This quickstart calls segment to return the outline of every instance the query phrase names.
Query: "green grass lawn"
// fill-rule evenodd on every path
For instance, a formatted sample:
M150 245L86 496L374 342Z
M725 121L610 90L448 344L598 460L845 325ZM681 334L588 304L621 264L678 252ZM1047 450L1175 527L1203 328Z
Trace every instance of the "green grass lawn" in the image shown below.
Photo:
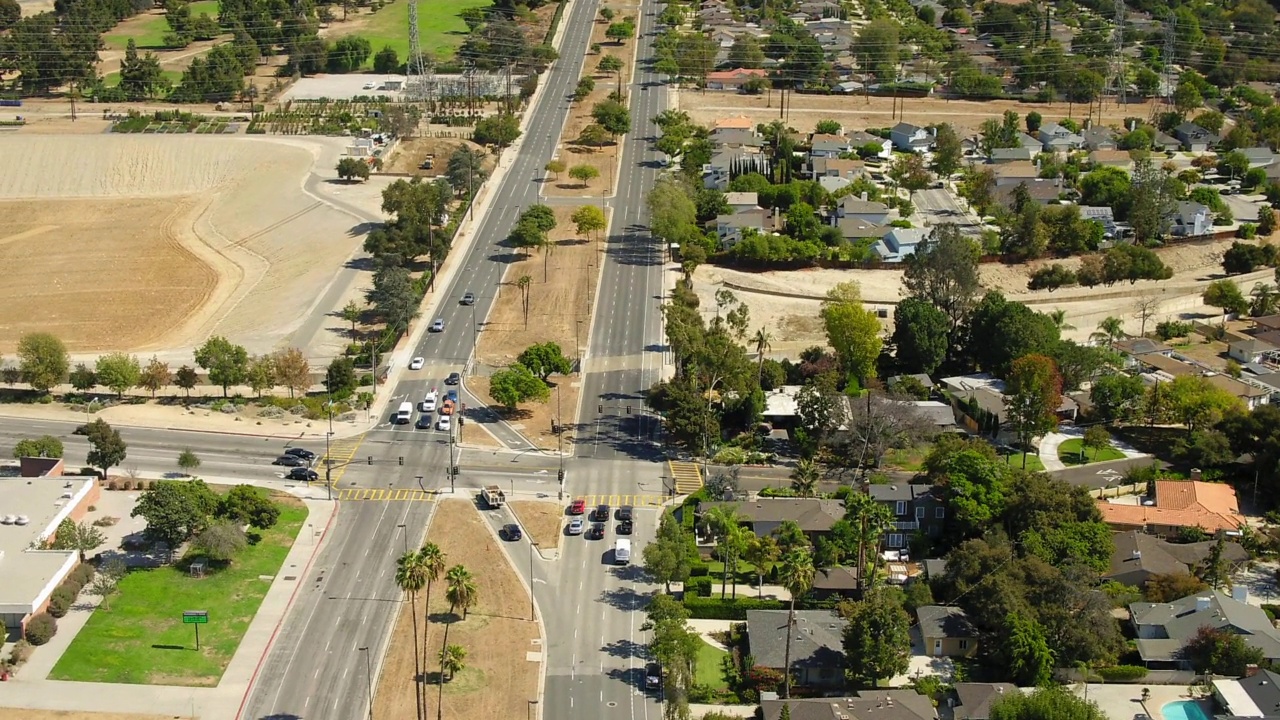
M279 522L224 569L195 579L176 566L132 572L122 580L107 610L96 610L48 676L52 680L198 686L215 686L237 648L271 583L267 578L276 576L308 512L304 505L282 505ZM207 610L210 622L200 628L201 650L195 651L193 626L182 624L182 612L189 610Z
M730 654L711 645L703 640L698 652L695 683L706 685L717 691L727 690L728 686L722 672L721 659Z
M466 24L458 15L465 9L491 6L491 0L423 0L419 5L418 11L421 46L439 61L451 59L455 50L462 42L467 32ZM388 45L395 50L401 63L406 62L408 55L408 0L398 0L387 5L369 18L365 24L345 32L341 22L332 23L333 38L352 34L361 36L369 41L375 54ZM372 57L365 64L366 69L372 66Z
M911 448L899 449L892 449L887 452L883 460L885 465L905 471L918 472L923 469L923 462L931 447L926 444Z
M182 71L163 70L162 74L175 88L180 82L183 74ZM112 72L103 77L104 83L106 87L114 87L118 85L120 81L120 74L117 72Z
M103 40L109 47L122 49L126 47L130 38L134 39L139 49L149 49L156 50L165 49L163 38L170 30L163 14L140 16L126 20L103 36ZM202 13L216 19L218 14L219 6L218 0L200 0L190 4L192 18L196 18Z
M1060 459L1067 465L1077 465L1123 459L1125 457L1122 452L1111 446L1100 449L1091 449L1086 452L1086 459L1082 462L1081 455L1083 441L1079 438L1075 438L1064 441L1059 447L1058 454Z
M1025 453L1026 465L1026 470L1039 472L1045 469L1037 454L1033 453ZM1017 468L1023 468L1023 463L1024 453L1019 453L1002 457L1009 466Z

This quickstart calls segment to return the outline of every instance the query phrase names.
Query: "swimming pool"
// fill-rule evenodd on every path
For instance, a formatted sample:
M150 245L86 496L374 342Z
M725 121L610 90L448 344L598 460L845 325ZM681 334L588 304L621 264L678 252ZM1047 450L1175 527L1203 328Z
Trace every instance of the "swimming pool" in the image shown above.
M1161 713L1165 720L1210 720L1198 703L1193 701L1175 701L1164 705L1161 709Z

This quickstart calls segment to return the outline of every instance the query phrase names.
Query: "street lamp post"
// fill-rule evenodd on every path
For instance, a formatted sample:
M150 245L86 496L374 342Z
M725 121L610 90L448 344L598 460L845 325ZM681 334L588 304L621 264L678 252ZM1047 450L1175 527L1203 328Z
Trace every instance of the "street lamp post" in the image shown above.
M326 434L325 475L327 493L329 502L333 500L332 491L331 471L333 460L330 452L331 446L331 439L333 434L332 421L332 400L331 391L328 391L328 430Z
M473 354L478 350L478 326L476 321L475 306L473 303L471 309L472 322L473 340Z
M368 710L369 720L373 720L373 709L372 682L370 649L367 647L359 647L358 651L365 653L367 678Z
M530 599L530 615L531 621L535 620L534 586L534 549L537 543L530 538L529 550L530 549L529 555L530 571L529 575Z
M580 375L583 373L583 363L580 346L580 332L583 321L579 318L576 322L575 333L575 354L579 363L578 371Z

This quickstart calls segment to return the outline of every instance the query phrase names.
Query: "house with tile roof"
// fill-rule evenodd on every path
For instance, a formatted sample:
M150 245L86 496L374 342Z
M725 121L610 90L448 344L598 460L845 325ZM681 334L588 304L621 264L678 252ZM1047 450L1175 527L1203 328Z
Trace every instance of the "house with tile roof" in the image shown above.
M1245 519L1240 512L1235 490L1227 484L1194 481L1157 480L1155 484L1155 495L1150 504L1129 505L1098 500L1097 504L1103 520L1116 531L1143 531L1164 538L1175 537L1183 528L1198 528L1210 534L1221 532L1236 534L1245 523Z
M735 68L730 70L707 73L706 83L708 90L732 90L739 91L749 82L754 79L767 79L767 72L761 69Z

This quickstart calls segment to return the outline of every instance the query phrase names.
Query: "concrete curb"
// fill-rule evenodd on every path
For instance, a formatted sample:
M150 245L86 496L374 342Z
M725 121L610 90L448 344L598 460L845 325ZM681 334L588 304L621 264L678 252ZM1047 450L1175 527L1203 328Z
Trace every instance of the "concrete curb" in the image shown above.
M235 717L240 718L256 683L257 678L272 648L280 630L290 613L298 593L306 579L314 562L324 547L334 520L337 515L337 505L333 504L328 521L307 563L299 577L297 584L267 643L265 648L256 665L237 709Z

